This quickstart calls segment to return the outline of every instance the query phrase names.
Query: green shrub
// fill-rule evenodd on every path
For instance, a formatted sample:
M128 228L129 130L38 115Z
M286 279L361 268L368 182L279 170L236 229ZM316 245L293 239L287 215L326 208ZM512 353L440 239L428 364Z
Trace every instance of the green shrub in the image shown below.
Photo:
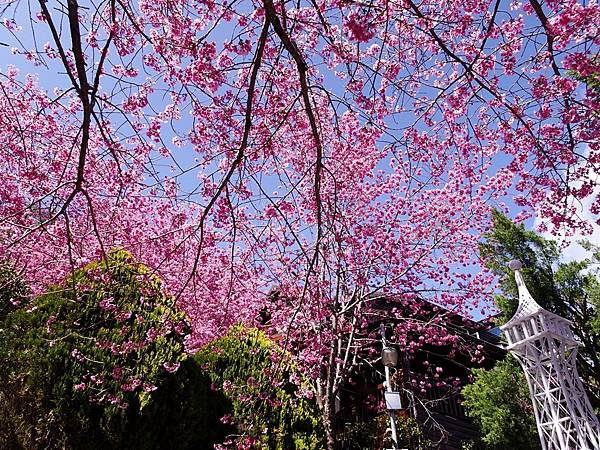
M310 397L308 386L289 356L284 352L260 330L243 328L238 326L231 329L227 335L215 341L199 351L194 358L207 372L214 384L232 403L231 417L224 417L225 422L229 420L237 426L239 436L234 444L238 448L250 448L278 450L303 449L325 449L324 431L321 426L320 415L315 403Z
M124 448L137 449L152 449L161 450L165 449L188 450L212 449L214 445L222 442L237 431L233 425L223 424L220 419L232 410L232 403L227 397L211 388L211 379L191 357L182 362L178 372L168 376L152 394L150 402L135 417L130 426L130 433L126 436Z
M467 413L480 427L482 435L480 442L470 443L472 449L500 450L504 449L525 450L534 450L540 448L538 435L527 384L523 373L514 358L508 356L503 360L499 361L493 369L488 371L480 369L474 369L475 382L463 388L464 403Z
M4 320L9 313L18 309L21 305L25 304L30 294L30 291L26 283L18 275L9 262L5 261L0 261L0 323ZM0 448L13 449L20 449L19 440L13 425L13 420L8 407L9 401L3 389L0 388ZM0 382L3 381L2 375L8 368L4 361L0 360ZM0 331L0 340L2 335Z
M0 408L0 416L5 423L2 439L13 448L83 448L88 449L133 448L159 448L152 444L142 447L137 442L152 440L139 435L140 424L147 424L148 433L158 435L159 430L152 428L152 420L165 421L160 417L152 417L152 412L161 409L151 405L153 398L167 395L158 389L185 359L184 338L188 330L183 313L175 309L174 300L162 294L160 282L146 267L135 262L127 252L119 250L110 253L106 259L79 270L61 286L54 287L24 308L9 313L0 327ZM180 377L195 378L208 394L208 379L187 365ZM180 379L167 381L174 390L185 381Z

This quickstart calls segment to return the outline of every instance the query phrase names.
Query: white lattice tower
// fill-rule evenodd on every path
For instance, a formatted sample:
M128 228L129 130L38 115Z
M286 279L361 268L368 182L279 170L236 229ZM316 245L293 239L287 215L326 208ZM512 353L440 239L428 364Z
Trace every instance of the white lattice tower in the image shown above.
M534 409L539 435L543 450L600 450L600 426L585 392L576 367L577 342L570 327L570 321L544 309L534 300L525 286L519 261L513 261L508 265L514 270L519 293L519 304L516 314L501 328L508 339L508 349L517 359L525 372Z

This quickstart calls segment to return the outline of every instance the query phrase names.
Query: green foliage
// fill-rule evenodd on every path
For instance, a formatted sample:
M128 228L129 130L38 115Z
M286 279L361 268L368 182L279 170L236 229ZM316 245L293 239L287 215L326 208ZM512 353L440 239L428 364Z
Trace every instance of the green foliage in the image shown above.
M125 445L121 448L136 449L153 449L157 450L168 449L187 450L212 449L214 445L223 442L227 437L236 432L235 427L224 424L219 419L232 410L232 402L221 393L211 389L211 381L207 374L191 357L182 362L177 373L168 376L151 395L151 401L137 414L133 415L126 435L122 437Z
M238 326L231 329L227 335L213 342L194 355L194 360L206 370L215 386L220 389L233 405L231 420L237 427L240 435L235 444L239 446L245 445L260 449L325 449L324 434L315 402L310 399L309 389L289 355L284 352L259 329L246 329Z
M371 420L365 421L348 422L344 424L342 431L343 439L346 447L355 450L367 450L384 448L384 442L386 439L386 429L389 423L387 414L382 414L372 418Z
M585 300L591 307L586 310L587 314L585 320L589 323L590 333L592 336L600 334L600 282L598 278L598 269L592 272L591 268L600 264L600 247L587 241L580 241L579 244L592 255L591 257L581 262L572 263L559 268L556 275L558 282L568 298L580 301ZM583 275L581 271L589 271ZM587 343L594 345L594 342ZM596 349L598 349L596 340Z
M464 405L468 413L480 427L482 432L481 444L470 443L472 449L479 448L489 450L532 450L540 447L534 416L527 386L523 373L514 358L508 356L500 362L491 370L487 371L480 369L474 369L475 382L463 388Z
M389 427L389 417L387 413L382 413L367 421L346 423L343 431L344 439L349 449L356 450L369 450L389 448L393 448L393 442L391 438L391 434L387 431ZM432 443L424 437L423 433L419 424L411 417L399 415L396 420L398 444L400 448L407 448L413 450L430 450L432 447Z
M0 321L4 320L9 313L17 309L22 305L25 304L30 295L30 290L25 282L8 262L4 261L0 261Z
M126 252L118 250L110 253L107 258L77 271L61 286L54 287L28 304L7 314L0 326L0 448L25 449L206 449L238 435L234 442L266 449L320 449L324 446L318 411L314 402L302 396L310 391L290 358L260 331L236 328L191 358L184 353L184 339L188 329L183 313L175 307L174 300L162 293L160 280ZM15 293L28 293L10 272L6 272ZM224 419L232 415L231 425ZM213 389L229 385L228 389Z
M557 245L552 241L547 240L531 231L526 231L523 225L516 225L507 217L495 209L493 213L493 227L485 236L479 247L480 253L488 268L501 277L501 288L504 295L496 297L496 303L503 314L501 321L505 322L515 313L518 303L518 289L512 272L508 267L508 262L514 259L520 260L523 264L523 276L532 296L544 307L554 311L554 305L560 305L560 295L555 286L552 266L557 260L560 254Z
M424 437L421 427L417 421L410 417L400 417L397 421L397 429L398 443L400 448L408 448L412 450L428 450L432 448L433 444Z
M27 302L30 294L30 290L24 280L19 276L11 265L6 261L0 261L0 323L6 318L8 314L16 310ZM13 425L13 418L10 413L9 408L9 402L4 389L0 388L0 448L19 450L21 447L17 433ZM8 369L4 361L0 360L0 382L4 381L2 376ZM0 340L3 333L0 330Z
M156 388L171 376L166 369L174 368L184 360L184 336L187 331L184 314L175 308L174 300L161 293L160 281L124 251L113 251L103 260L78 271L62 286L57 286L35 299L27 307L10 313L0 327L0 416L6 425L2 439L10 443L11 448L84 448L88 449L133 448L130 440L143 438L137 432L140 423L148 423L148 432L158 436L159 430L151 428L152 418L151 399L160 395ZM181 373L188 377L202 378L188 369ZM173 388L184 381L170 381ZM148 444L147 448L164 448ZM206 377L202 383L208 386Z

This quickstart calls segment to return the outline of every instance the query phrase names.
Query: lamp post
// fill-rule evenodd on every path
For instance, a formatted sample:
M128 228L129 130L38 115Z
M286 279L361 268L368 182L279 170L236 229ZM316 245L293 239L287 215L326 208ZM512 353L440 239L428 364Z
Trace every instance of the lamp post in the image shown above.
M390 419L391 436L392 438L394 449L399 449L398 443L396 423L396 410L401 408L400 393L392 390L391 381L390 370L392 367L396 367L398 360L398 353L395 348L387 346L385 336L385 328L383 324L380 325L380 331L383 349L382 350L382 362L384 366L386 379L385 384L385 393L386 406Z

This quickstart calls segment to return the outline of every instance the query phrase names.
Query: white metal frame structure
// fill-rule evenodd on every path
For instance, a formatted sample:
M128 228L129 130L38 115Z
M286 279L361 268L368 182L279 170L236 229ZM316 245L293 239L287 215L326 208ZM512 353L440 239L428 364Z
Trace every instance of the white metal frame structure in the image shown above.
M524 282L519 261L513 261L508 265L514 271L519 293L519 304L516 314L501 328L508 339L508 349L519 362L525 373L534 409L538 431L543 450L600 450L600 426L585 392L576 367L577 342L570 327L570 321L544 309L533 299Z

